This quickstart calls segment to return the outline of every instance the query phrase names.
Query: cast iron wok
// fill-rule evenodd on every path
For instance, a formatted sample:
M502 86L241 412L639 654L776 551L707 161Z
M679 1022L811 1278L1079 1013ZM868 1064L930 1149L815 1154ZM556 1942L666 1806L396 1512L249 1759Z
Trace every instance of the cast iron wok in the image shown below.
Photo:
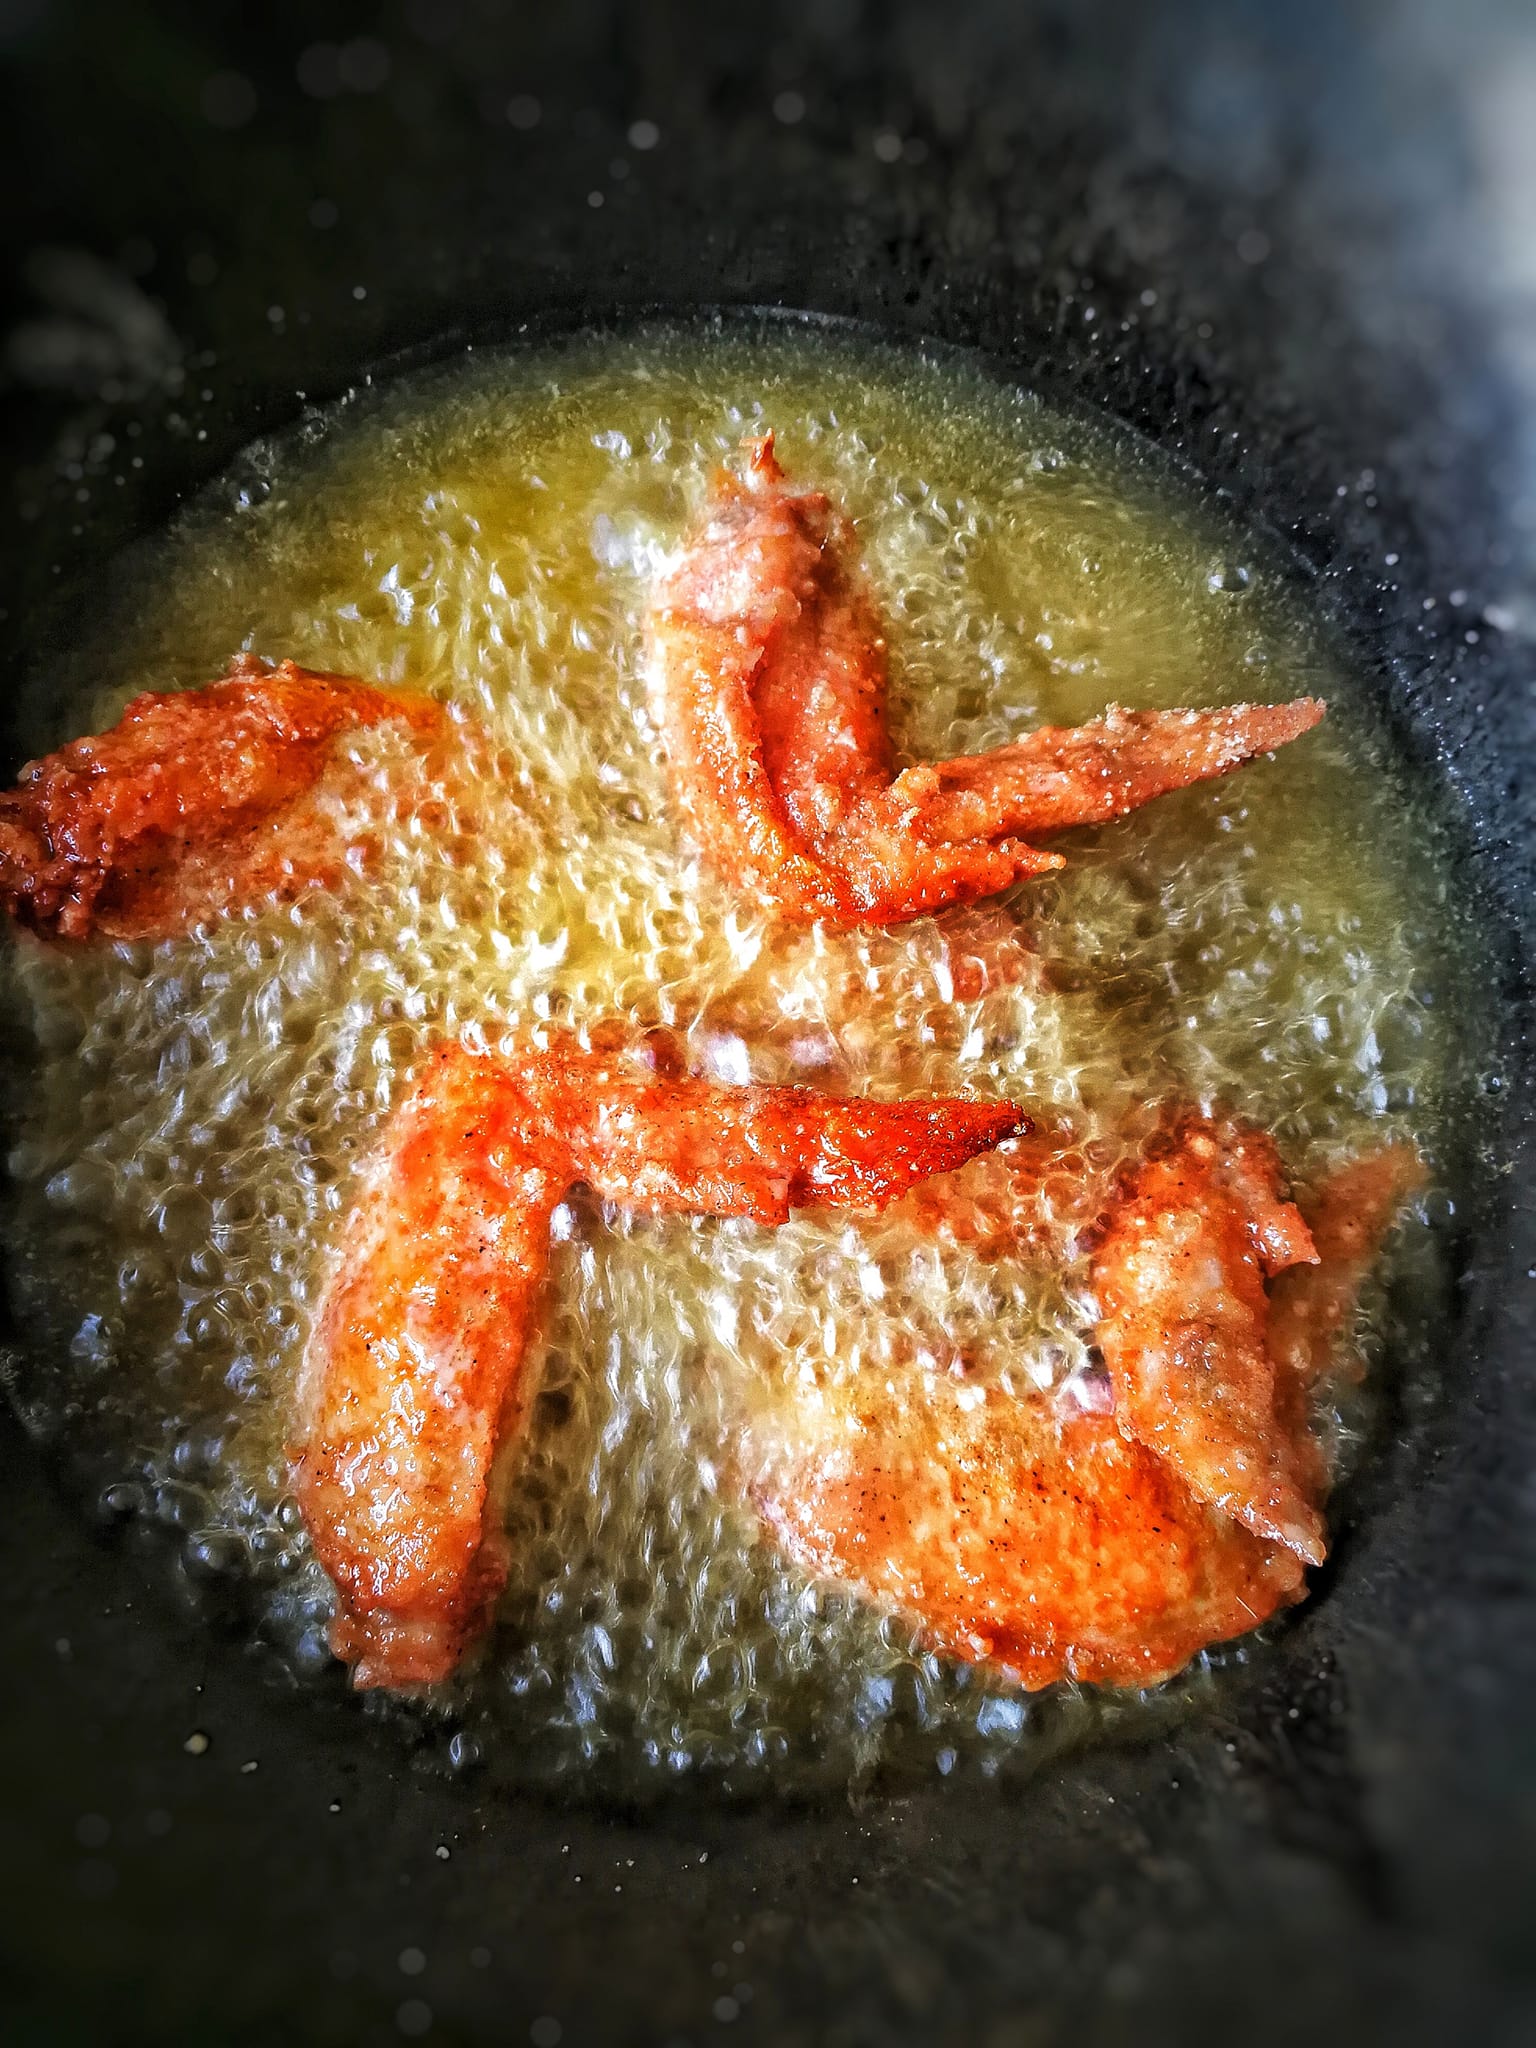
M248 442L393 356L475 334L713 304L796 307L964 347L1127 420L1285 535L1359 655L1388 744L1428 794L1470 915L1489 933L1487 1090L1469 1111L1455 1238L1464 1267L1439 1406L1376 1445L1314 1602L1181 1733L1077 1757L1007 1794L951 1783L824 1808L729 1810L699 1798L640 1812L495 1798L378 1738L343 1696L288 1690L279 1670L177 1603L164 1566L93 1535L59 1470L6 1423L1 1999L8 2041L251 2041L699 2041L731 2028L767 2042L1108 2039L1238 2026L1247 2038L1525 2038L1536 2011L1527 1925L1536 1802L1531 1468L1528 991L1532 865L1532 365L1521 338L1524 101L1536 40L1515 9L1464 7L1442 32L1413 9L1250 5L820 8L745 17L590 0L550 23L475 4L333 17L322 8L16 6L0 18L12 61L5 126L30 203L7 221L17 296L8 331L7 704L34 722L50 647L91 603L94 569Z

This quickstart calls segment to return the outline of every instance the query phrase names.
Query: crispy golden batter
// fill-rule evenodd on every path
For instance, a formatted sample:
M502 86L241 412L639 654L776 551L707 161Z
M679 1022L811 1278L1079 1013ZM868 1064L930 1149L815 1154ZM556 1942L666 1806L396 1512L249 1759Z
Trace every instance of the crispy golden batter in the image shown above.
M50 938L151 938L172 934L221 909L336 879L347 855L333 828L303 801L331 761L339 735L394 719L426 738L443 724L439 706L423 696L385 692L351 679L240 657L224 680L201 689L136 697L110 732L79 739L23 769L17 788L0 796L0 907Z
M887 649L879 619L852 561L850 537L825 494L787 491L770 435L748 445L746 475L720 477L705 520L655 594L650 617L651 658L676 781L709 859L731 882L793 921L883 925L996 893L1021 878L1062 865L1061 857L1026 844L1025 837L1116 817L1168 791L1227 771L1310 730L1325 713L1317 700L1209 711L1127 712L1112 708L1102 720L1074 730L1047 728L991 753L895 771L886 718Z
M522 1367L547 1265L551 1211L576 1180L627 1206L781 1222L799 1205L879 1208L924 1176L949 1169L1028 1126L1016 1105L945 1099L896 1103L835 1099L797 1088L723 1088L692 1079L658 1079L596 1053L533 1051L513 1066L451 1047L435 1055L398 1113L347 1222L305 1359L307 1442L297 1462L296 1488L317 1554L337 1585L340 1603L331 1643L362 1685L416 1685L445 1677L484 1622L507 1573L495 1474L498 1452L514 1442L529 1399Z

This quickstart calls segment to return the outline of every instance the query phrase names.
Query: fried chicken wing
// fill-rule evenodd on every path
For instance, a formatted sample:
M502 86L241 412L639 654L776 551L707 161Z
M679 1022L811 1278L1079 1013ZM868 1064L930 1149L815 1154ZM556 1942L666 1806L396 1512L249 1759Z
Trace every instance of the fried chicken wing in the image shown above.
M796 1088L729 1088L640 1074L609 1058L575 1051L531 1052L515 1066L451 1047L435 1055L394 1119L347 1222L306 1354L301 1395L308 1436L295 1468L298 1495L317 1555L337 1585L339 1605L331 1642L361 1685L409 1686L445 1678L484 1623L507 1572L499 1484L528 1403L523 1364L548 1264L550 1213L572 1184L582 1180L606 1198L645 1211L678 1210L780 1223L801 1204L880 1208L924 1176L946 1170L1028 1126L1016 1105L959 1100L888 1103L834 1099Z
M825 497L791 498L773 488L777 467L766 444L742 481L722 475L705 523L685 555L657 591L650 615L651 670L661 687L673 774L707 854L721 871L802 922L824 917L842 922L849 905L839 880L806 848L772 781L757 700L765 647L786 636L791 662L801 648L813 659L818 628L829 642L819 761L839 764L857 788L868 782L867 750L883 743L883 699L863 702L860 693L883 688L883 673L871 675L866 658L870 620L843 607L824 617L822 560L831 513Z
M297 1475L297 1494L318 1556L341 1596L330 1641L363 1684L416 1684L447 1675L506 1574L491 1483L498 1445L515 1435L527 1398L519 1372L547 1264L550 1217L566 1183L519 1130L499 1074L485 1062L455 1057L435 1061L398 1114L347 1221L336 1266L321 1300L304 1368L314 1406Z
M1162 794L1227 773L1303 735L1321 721L1326 707L1313 698L1273 706L1242 704L1210 710L1134 711L1112 706L1102 718L1077 728L1045 727L989 752L911 768L897 778L892 794L912 804L922 832L930 839L946 843L1013 835L1035 836L1121 817Z
M1018 880L1062 865L1061 856L1025 844L1025 837L1116 817L1164 793L1228 771L1310 730L1325 713L1317 700L1199 712L1111 712L1083 729L1047 728L990 753L896 771L886 719L887 647L879 619L853 562L851 536L825 494L790 492L768 435L749 443L745 476L721 476L701 526L655 592L650 617L650 658L677 784L708 858L728 879L794 921L884 925L996 893Z
M1282 1420L1283 1396L1276 1396L1277 1369L1268 1349L1268 1278L1300 1262L1315 1263L1318 1256L1301 1214L1282 1194L1279 1154L1265 1134L1199 1122L1186 1127L1172 1153L1144 1164L1115 1202L1093 1264L1093 1283L1102 1316L1096 1333L1113 1386L1119 1427L1169 1463L1201 1499L1315 1565L1325 1554L1323 1523L1311 1485L1310 1447Z
M1089 1400L961 1385L935 1372L856 1374L815 1386L792 1377L751 1404L740 1454L744 1490L773 1537L806 1571L843 1582L904 1612L932 1645L1038 1688L1062 1677L1141 1686L1171 1675L1201 1648L1244 1632L1305 1593L1305 1564L1321 1557L1325 1459L1310 1426L1310 1394L1330 1365L1365 1271L1422 1168L1410 1147L1393 1147L1344 1166L1317 1191L1309 1224L1285 1197L1273 1141L1245 1128L1189 1118L1112 1200L1094 1267L1103 1312L1096 1333L1105 1361Z
M303 802L332 759L341 734L393 720L426 741L443 725L441 709L425 696L379 690L354 680L241 656L224 680L201 689L136 697L111 731L74 741L23 769L17 788L0 796L0 905L16 919L53 938L153 938L175 933L220 908L334 879L347 854L327 821Z
M812 1574L841 1580L911 1616L931 1645L969 1662L987 1662L1031 1689L1065 1678L1120 1685L1149 1685L1180 1669L1201 1647L1244 1632L1303 1593L1304 1573L1296 1557L1199 1502L1171 1467L1139 1444L1127 1442L1110 1419L1072 1411L1044 1396L1020 1396L991 1388L972 1406L953 1383L914 1371L907 1384L860 1391L857 1383L790 1398L749 1429L750 1500L790 1557Z

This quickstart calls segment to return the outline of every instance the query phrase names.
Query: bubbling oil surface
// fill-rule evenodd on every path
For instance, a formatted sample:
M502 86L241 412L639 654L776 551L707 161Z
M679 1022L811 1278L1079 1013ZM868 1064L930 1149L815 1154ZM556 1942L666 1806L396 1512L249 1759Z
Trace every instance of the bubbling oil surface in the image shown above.
M31 1426L88 1448L107 1512L165 1526L191 1578L247 1587L251 1622L304 1675L322 1676L330 1599L287 1491L288 1405L321 1274L360 1160L425 1050L451 1033L510 1043L615 1017L680 1035L697 1067L731 1081L798 1079L843 1089L1017 1096L1062 1118L1068 1151L1001 1257L935 1236L907 1214L867 1225L806 1214L786 1228L611 1215L578 1195L558 1215L541 1396L510 1499L515 1568L488 1651L428 1709L375 1701L512 1781L709 1782L806 1790L879 1770L1028 1769L1068 1739L1197 1694L1221 1651L1149 1704L1062 1688L1036 1699L926 1653L904 1623L801 1577L764 1543L732 1490L734 1420L790 1383L873 1370L940 1398L980 1374L1049 1400L1083 1361L1090 1308L1078 1238L1111 1175L1165 1103L1227 1104L1273 1130L1301 1180L1359 1146L1406 1136L1437 1158L1456 1088L1446 890L1352 710L1348 676L1279 568L1125 440L957 364L801 332L685 330L465 356L264 443L127 571L109 629L58 676L46 744L110 723L131 693L207 682L238 648L432 692L464 726L469 768L434 789L388 730L357 736L346 803L385 852L367 880L213 923L174 943L9 948L11 1285L35 1345L17 1398ZM743 435L772 425L787 472L844 505L891 630L895 733L904 756L945 757L1104 709L1322 694L1333 706L1325 727L1278 758L1063 843L1070 865L997 906L846 936L778 929L701 867L675 814L640 657L646 587ZM1371 1347L1405 1357L1434 1318L1436 1244L1420 1216L1372 1304Z

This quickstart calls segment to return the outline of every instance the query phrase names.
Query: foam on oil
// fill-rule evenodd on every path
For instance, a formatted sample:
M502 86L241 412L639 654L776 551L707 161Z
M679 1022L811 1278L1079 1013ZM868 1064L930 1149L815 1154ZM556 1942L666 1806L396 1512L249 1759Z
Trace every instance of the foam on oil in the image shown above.
M302 1673L323 1674L329 1598L285 1488L289 1401L324 1259L364 1153L426 1047L455 1032L501 1044L613 1018L672 1031L719 1078L1022 1097L1062 1120L1062 1157L1026 1213L995 1208L981 1248L904 1211L876 1225L804 1216L786 1228L622 1217L577 1197L559 1213L541 1399L509 1507L516 1561L493 1641L435 1712L458 1760L479 1755L509 1781L596 1776L631 1789L674 1774L803 1790L871 1771L1022 1768L1132 1708L1065 1689L1038 1701L925 1653L902 1623L802 1579L764 1544L732 1488L733 1420L789 1383L873 1371L942 1402L984 1373L1029 1399L1053 1399L1083 1360L1090 1309L1077 1242L1114 1170L1167 1102L1223 1103L1273 1129L1302 1180L1358 1146L1404 1135L1437 1158L1458 1076L1445 1015L1447 891L1351 712L1348 681L1282 575L1133 448L962 366L791 332L681 331L463 358L259 447L129 573L106 633L59 677L46 744L109 723L131 693L209 681L238 648L431 691L463 722L467 767L434 789L389 731L359 735L333 797L384 850L368 880L227 920L165 945L9 948L12 1291L37 1343L18 1397L31 1426L85 1448L107 1512L165 1526L192 1577L251 1588L250 1620ZM848 936L779 930L701 868L676 817L639 658L647 584L743 434L771 424L788 473L845 505L891 631L897 744L907 757L967 752L1105 708L1325 695L1330 721L1277 759L1063 842L1068 868L995 906ZM1439 1271L1422 1217L1398 1272L1395 1353L1431 1324Z

